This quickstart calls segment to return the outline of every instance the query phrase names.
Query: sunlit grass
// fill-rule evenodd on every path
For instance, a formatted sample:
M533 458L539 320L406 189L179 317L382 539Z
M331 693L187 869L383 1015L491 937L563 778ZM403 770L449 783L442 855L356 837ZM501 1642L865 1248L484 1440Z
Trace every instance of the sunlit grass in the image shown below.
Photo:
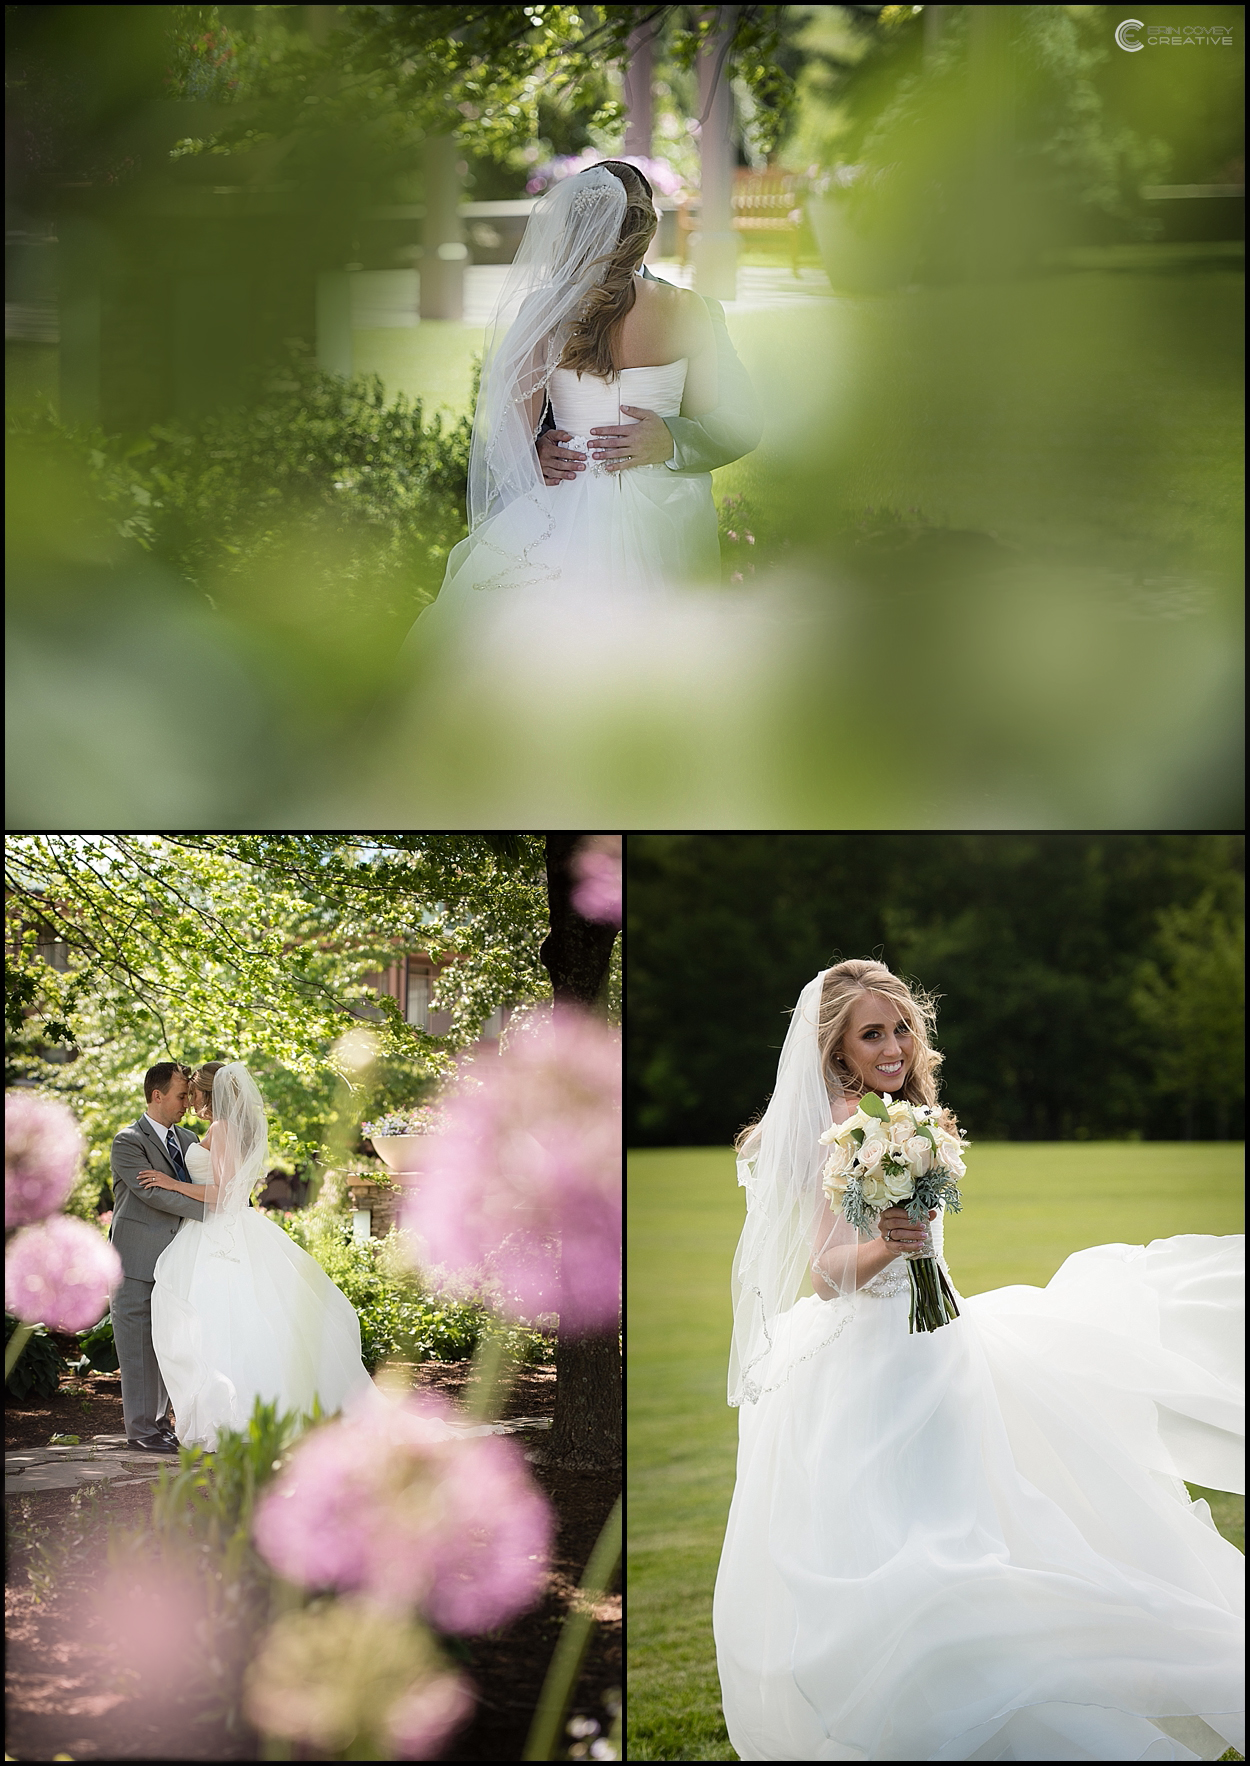
M711 1632L711 1595L732 1489L737 1424L724 1399L730 1325L729 1267L743 1218L743 1194L736 1184L732 1155L722 1148L635 1152L629 1162L629 1427L630 1759L734 1759L723 1725ZM950 1220L945 1243L956 1282L968 1294L1017 1281L1044 1285L1070 1253L1090 1244L1146 1241L1183 1232L1241 1232L1241 1147L1223 1143L988 1143L978 1145L965 1188L966 1212ZM1207 1496L1220 1532L1240 1546L1244 1499L1194 1487L1193 1494Z

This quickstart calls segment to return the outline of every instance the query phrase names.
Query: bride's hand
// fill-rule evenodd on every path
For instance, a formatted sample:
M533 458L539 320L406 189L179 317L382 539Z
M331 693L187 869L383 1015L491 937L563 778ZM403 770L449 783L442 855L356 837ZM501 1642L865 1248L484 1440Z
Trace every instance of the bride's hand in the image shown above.
M138 1181L142 1188L149 1189L158 1187L172 1189L176 1189L178 1185L177 1181L166 1174L155 1170L148 1170L139 1174Z
M927 1223L912 1221L903 1207L892 1207L882 1212L878 1228L880 1237L896 1247L899 1255L921 1255L931 1250L931 1242ZM935 1216L936 1210L930 1210L928 1218L932 1220Z

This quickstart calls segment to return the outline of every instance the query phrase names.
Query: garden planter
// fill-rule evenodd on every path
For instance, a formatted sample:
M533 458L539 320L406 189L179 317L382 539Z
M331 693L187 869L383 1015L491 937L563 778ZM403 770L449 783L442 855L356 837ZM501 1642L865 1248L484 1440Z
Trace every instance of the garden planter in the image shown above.
M420 1151L423 1143L428 1137L420 1134L409 1135L377 1136L371 1143L377 1155L392 1174L402 1181L411 1181L419 1174L422 1155Z
M852 227L842 199L827 195L809 199L807 210L814 236L833 290L847 294L865 294L889 291L909 283L914 276L915 244L895 244L867 239Z

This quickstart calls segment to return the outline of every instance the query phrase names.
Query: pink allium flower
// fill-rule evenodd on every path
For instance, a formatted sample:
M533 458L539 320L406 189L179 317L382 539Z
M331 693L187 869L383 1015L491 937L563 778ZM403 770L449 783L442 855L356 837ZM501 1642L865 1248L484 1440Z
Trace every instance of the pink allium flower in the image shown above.
M417 1607L445 1632L487 1631L533 1604L545 1581L553 1518L514 1441L496 1436L465 1438L448 1428L451 1407L427 1395L358 1406L340 1421L315 1430L295 1450L288 1465L266 1491L257 1508L253 1532L259 1552L278 1574L305 1587L356 1591L390 1607Z
M6 1181L5 1216L8 1227L26 1225L45 1218L61 1209L74 1183L83 1152L82 1134L71 1111L60 1103L22 1091L6 1092Z
M468 1718L472 1711L474 1701L471 1687L462 1675L452 1673L436 1677L403 1697L388 1713L387 1724L395 1751L399 1758L422 1760L434 1758L448 1735Z
M572 893L573 906L584 919L619 925L622 918L621 836L603 836L584 843L573 856L572 867L578 880Z
M562 1325L576 1330L613 1327L618 1316L621 1236L620 1037L598 1020L571 1008L561 1008L513 1041L498 1059L473 1068L479 1083L451 1094L444 1133L430 1137L422 1181L406 1204L404 1223L421 1240L420 1261L452 1272L481 1267L500 1281L505 1309L521 1319L556 1311Z
M5 1308L11 1314L28 1323L42 1323L54 1330L73 1333L96 1324L103 1315L110 1295L122 1282L122 1266L117 1252L95 1228L78 1219L56 1215L38 1225L26 1227L16 1234L6 1249L5 1282Z

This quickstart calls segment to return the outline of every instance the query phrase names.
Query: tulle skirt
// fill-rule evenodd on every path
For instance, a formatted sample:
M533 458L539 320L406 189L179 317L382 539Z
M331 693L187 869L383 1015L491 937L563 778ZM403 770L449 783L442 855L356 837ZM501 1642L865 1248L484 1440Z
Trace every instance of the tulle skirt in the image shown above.
M228 1242L222 1240L221 1223L186 1222L157 1261L152 1302L152 1341L175 1414L178 1436L185 1443L215 1448L218 1430L246 1428L256 1398L277 1402L280 1410L309 1411L316 1395L325 1414L338 1412L349 1399L375 1391L360 1358L360 1330L356 1310L311 1256L261 1213L248 1208L230 1225Z
M716 1644L728 1733L741 1758L768 1760L1097 1760L1218 1758L1228 1746L1244 1749L1242 1555L1216 1533L1205 1501L1192 1504L1182 1481L1242 1490L1242 1239L1185 1236L1141 1247L1103 1246L1071 1257L1045 1290L1017 1286L961 1300L962 1318L930 1335L908 1334L908 1295L857 1298L850 1327L795 1368L786 1384L741 1410L737 1481L713 1603ZM790 1315L794 1352L826 1335L827 1303L807 1298Z
M469 636L475 640L510 642L513 633L552 608L608 616L619 605L664 595L686 582L719 582L719 546L710 475L679 476L661 465L627 469L617 473L595 472L590 465L575 478L517 500L483 523L451 552L440 594L411 630L407 646L410 650L433 637ZM569 447L585 446L576 438Z

